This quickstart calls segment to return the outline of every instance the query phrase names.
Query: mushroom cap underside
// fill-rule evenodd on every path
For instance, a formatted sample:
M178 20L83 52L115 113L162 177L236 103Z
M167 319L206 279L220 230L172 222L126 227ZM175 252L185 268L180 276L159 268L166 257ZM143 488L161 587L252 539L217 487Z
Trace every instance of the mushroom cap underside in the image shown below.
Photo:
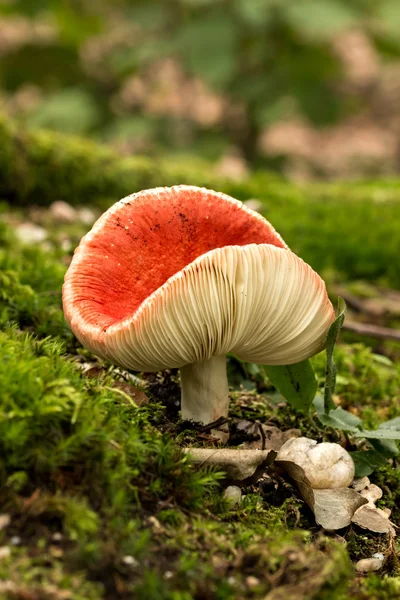
M88 311L93 310L90 304L74 312L73 307L80 304L80 292L75 283L75 273L67 274L63 292L64 302L72 329L80 341L93 352L121 366L135 370L152 371L182 366L231 352L246 361L264 364L292 364L310 357L324 347L328 330L335 317L333 308L327 296L324 282L312 268L290 251L270 244L232 245L214 249L200 256L172 276L144 300L134 312L104 328L99 328Z

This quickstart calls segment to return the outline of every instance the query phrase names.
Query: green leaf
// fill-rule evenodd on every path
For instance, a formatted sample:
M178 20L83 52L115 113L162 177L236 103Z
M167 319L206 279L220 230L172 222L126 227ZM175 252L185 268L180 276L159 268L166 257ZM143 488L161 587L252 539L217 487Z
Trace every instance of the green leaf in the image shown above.
M354 432L355 437L362 437L367 439L396 440L400 440L400 430L388 429L383 428L379 428L375 430L369 430L361 429Z
M400 440L400 416L393 419L385 422L380 425L377 429L373 430L362 430L361 432L362 436L357 433L357 437L364 437L368 439L383 440L387 441L394 440Z
M361 478L369 475L382 466L386 464L387 460L381 454L374 450L369 450L367 451L359 451L351 452L350 454L355 464L355 476Z
M328 415L325 411L325 405L323 397L319 395L315 399L313 403L317 411L318 417L320 421L323 425L346 431L356 432L361 430L358 428L362 425L362 420L355 415L339 407L329 411Z
M369 442L378 453L387 458L391 458L399 454L399 449L395 440L391 440L385 439L386 440L373 439L369 439Z
M326 415L331 410L337 408L333 401L333 397L336 381L336 367L333 356L336 343L345 317L346 303L340 296L338 299L338 307L337 316L330 328L328 333L326 347L327 360L326 375L324 395L324 408Z
M292 365L264 366L265 372L271 382L281 393L288 402L296 409L304 412L308 411L316 394L317 386L317 381L312 367L308 359Z
M400 417L396 417L383 423L379 426L379 429L391 429L400 430Z

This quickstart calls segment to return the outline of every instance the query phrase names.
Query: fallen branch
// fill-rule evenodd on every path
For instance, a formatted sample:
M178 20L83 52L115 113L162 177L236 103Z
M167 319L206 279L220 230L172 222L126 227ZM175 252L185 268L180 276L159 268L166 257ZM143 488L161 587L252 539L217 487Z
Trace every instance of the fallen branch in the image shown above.
M249 450L227 449L186 448L185 447L184 452L190 455L191 460L199 466L208 465L217 466L224 470L231 479L237 481L242 481L254 475L258 469L263 469L272 463L276 456L276 452L272 450Z
M397 330L390 328L381 327L376 325L353 322L349 321L344 322L343 329L349 331L362 335L369 336L381 339L388 339L398 341L400 341L400 330Z

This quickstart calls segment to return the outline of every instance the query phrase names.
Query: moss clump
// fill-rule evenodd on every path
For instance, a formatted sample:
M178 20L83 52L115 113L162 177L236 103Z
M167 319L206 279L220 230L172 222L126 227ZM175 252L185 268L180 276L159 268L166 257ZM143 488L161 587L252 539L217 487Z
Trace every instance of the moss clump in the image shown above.
M0 195L15 205L39 204L48 205L57 197L73 204L96 204L104 207L131 193L147 188L185 183L213 188L227 193L242 200L257 198L262 202L264 214L274 225L292 249L319 271L334 268L350 278L384 279L392 286L400 285L400 265L397 259L400 230L400 182L390 182L383 184L309 185L299 188L266 173L256 173L246 180L239 182L222 179L214 175L212 168L200 168L180 163L153 160L139 157L122 158L105 148L84 140L49 132L23 130L3 117L0 121ZM368 245L364 242L368 230Z

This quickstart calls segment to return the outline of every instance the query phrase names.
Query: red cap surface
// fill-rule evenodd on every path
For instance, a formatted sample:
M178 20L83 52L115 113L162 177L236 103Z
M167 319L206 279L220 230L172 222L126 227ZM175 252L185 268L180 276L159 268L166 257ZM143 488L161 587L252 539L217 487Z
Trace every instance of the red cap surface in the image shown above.
M172 276L206 252L229 245L243 246L252 243L267 243L283 248L288 248L270 223L257 213L247 208L240 202L224 194L196 187L183 185L170 188L157 188L140 192L118 202L103 215L80 243L66 277L64 289L64 308L67 320L72 323L78 313L88 327L105 332L108 327L134 314L144 300L160 287Z

